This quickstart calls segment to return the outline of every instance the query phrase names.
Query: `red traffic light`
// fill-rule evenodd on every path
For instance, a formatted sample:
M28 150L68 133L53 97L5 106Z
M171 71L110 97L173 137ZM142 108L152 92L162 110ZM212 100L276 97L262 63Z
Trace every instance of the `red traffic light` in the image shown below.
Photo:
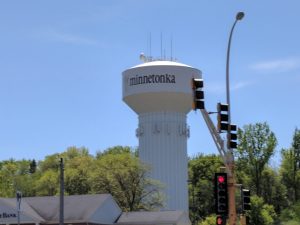
M221 215L223 216L228 214L228 200L227 181L227 174L225 173L215 173L214 185L215 199L216 214ZM226 219L223 217L220 218L224 221Z
M221 216L217 216L216 220L216 224L219 225L225 225L226 223L226 219Z
M218 176L218 182L220 183L224 183L225 181L225 177L223 176Z

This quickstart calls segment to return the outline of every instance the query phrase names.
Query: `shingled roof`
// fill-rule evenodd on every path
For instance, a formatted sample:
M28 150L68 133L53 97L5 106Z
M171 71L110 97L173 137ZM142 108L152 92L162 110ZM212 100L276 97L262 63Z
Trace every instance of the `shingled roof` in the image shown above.
M64 219L65 223L85 223L108 224L113 224L118 219L122 212L121 210L110 194L100 194L96 195L84 195L64 196ZM59 219L59 196L50 196L48 197L28 197L22 198L21 207L21 213L23 217L28 217L32 218L32 222L46 223L49 224L54 223L58 223ZM1 202L11 209L15 210L16 202L15 198L0 198L0 204ZM0 222L5 218L0 218Z
M112 224L119 225L190 225L191 223L187 213L183 211L162 211L148 212L144 211L136 212L122 212L120 208L110 194L99 194L95 195L84 195L64 196L64 224L108 225ZM23 197L21 203L21 211L20 216L21 224L40 224L42 225L59 224L59 196L52 196L50 197ZM17 224L16 198L0 198L0 224Z
M170 225L190 225L191 223L190 221L187 213L183 211L156 211L148 212L150 211L146 211L144 212L124 212L119 219L117 223L117 224L122 225L155 225L159 224Z

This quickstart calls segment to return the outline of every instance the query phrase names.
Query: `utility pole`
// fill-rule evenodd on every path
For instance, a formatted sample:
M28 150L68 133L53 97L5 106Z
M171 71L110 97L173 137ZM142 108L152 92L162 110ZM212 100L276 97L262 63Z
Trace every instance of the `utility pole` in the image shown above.
M60 204L59 221L59 225L64 225L64 165L63 158L60 158Z
M20 225L20 215L21 207L22 193L19 191L16 192L17 207L17 224Z

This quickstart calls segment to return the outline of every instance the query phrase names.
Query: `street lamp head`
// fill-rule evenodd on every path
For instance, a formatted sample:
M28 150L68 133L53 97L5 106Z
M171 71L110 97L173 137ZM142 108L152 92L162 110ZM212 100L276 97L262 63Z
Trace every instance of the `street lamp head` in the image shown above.
M243 13L245 12L238 12L236 16L236 20L242 20L245 14Z

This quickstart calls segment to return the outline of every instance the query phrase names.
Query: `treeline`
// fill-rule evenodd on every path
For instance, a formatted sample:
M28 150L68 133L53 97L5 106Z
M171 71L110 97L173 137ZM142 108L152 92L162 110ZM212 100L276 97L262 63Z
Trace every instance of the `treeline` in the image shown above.
M0 197L14 197L17 190L22 192L23 197L36 196L51 196L59 194L59 162L60 158L64 158L65 195L72 195L104 193L108 193L112 194L119 205L125 211L150 210L162 207L163 199L161 195L161 186L155 181L146 178L146 174L149 168L141 163L136 155L136 151L128 147L117 146L98 153L94 156L90 155L88 149L81 147L82 148L71 147L61 154L55 154L47 156L44 160L37 162L34 160L26 160L16 161L12 159L0 162Z
M65 195L103 193L110 193L124 211L147 210L158 209L163 206L164 198L162 194L163 186L157 181L147 178L147 173L151 168L141 163L138 158L138 151L129 147L116 146L98 153L93 157L86 148L69 147L64 153L50 155L37 163L34 159L17 161L12 159L0 162L0 197L14 197L17 190L22 191L23 196L48 196L59 194L59 159L64 157L65 167ZM269 165L270 159L274 155L277 143L275 135L266 123L249 124L238 130L238 137L239 143L238 148L235 152L235 172L236 182L251 190L251 202L252 210L248 212L250 219L250 225L270 225L274 224L291 225L300 224L300 130L296 129L291 140L291 147L281 150L281 162L278 168L273 168ZM213 181L214 173L219 171L224 164L219 156L200 154L189 159L189 192L190 218L194 224L208 225L215 224L214 209L214 198ZM239 190L236 194L237 204L237 210L241 211L240 207Z

